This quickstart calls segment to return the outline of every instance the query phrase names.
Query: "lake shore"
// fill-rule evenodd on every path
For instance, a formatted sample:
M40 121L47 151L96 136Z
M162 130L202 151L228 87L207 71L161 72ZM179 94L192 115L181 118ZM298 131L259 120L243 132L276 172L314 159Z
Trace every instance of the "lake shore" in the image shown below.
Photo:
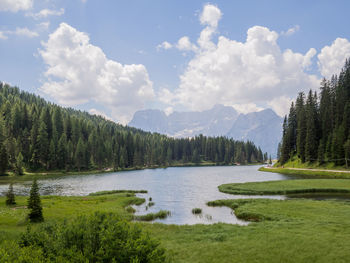
M243 195L288 195L292 194L321 193L330 193L328 194L337 193L350 194L350 180L346 179L297 179L295 180L271 181L259 182L237 183L228 184L224 184L219 186L219 191L230 194Z
M159 165L140 167L136 167L113 170L112 168L106 168L102 170L96 170L74 171L51 171L29 172L25 172L24 175L16 175L12 173L6 175L0 176L0 184L14 183L17 182L30 181L34 179L44 179L68 176L81 175L101 174L110 173L115 173L129 171L133 171L151 169L164 169L172 167L199 167L222 166L234 166L237 164L218 164L211 162L203 162L198 164L194 163L180 163L174 164L167 166L157 166ZM262 165L262 163L253 163L249 164L241 165L243 166L258 165Z
M350 171L344 170L321 169L311 168L307 168L279 167L262 167L258 170L264 172L268 172L279 173L289 175L305 177L326 178L339 178L350 179Z

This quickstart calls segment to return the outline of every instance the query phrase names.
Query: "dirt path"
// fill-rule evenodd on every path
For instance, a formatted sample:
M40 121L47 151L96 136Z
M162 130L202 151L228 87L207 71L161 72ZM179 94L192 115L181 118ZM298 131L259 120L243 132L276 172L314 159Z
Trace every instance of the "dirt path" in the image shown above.
M293 170L310 171L318 171L333 172L346 173L350 173L350 170L346 171L347 170L337 170L325 169L321 169L305 168L295 168L287 167L283 168L279 167L278 168L272 167L266 167L268 166L264 167L264 168L269 169L286 169Z

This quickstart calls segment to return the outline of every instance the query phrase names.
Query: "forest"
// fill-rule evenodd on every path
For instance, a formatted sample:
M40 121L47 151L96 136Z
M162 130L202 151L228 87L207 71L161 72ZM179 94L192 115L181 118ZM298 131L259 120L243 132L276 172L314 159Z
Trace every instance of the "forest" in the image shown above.
M168 166L179 164L210 162L218 164L225 164L262 162L267 160L267 153L263 154L262 150L249 141L243 142L224 137L207 137L200 135L193 138L185 138L177 139L155 133L151 133L118 124L105 118L70 108L65 108L46 101L36 95L21 91L16 87L12 87L4 83L0 83L0 174L4 174L9 171L19 174L23 174L23 170L30 171L80 171L98 169L117 169Z
M319 94L310 90L307 96L302 92L300 92L295 102L291 104L289 115L285 117L283 127L283 137L278 152L279 161L282 165L296 155L302 163L308 162L310 163L317 162L321 164L333 163L338 166L344 166L348 167L350 159L350 59L347 59L344 66L339 75L333 75L330 80L323 79L321 83Z

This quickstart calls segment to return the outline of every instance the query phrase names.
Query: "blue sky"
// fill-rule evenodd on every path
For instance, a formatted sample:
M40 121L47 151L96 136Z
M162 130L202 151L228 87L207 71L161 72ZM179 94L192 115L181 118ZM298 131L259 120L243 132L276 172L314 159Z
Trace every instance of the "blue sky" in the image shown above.
M270 107L282 116L288 108L290 101L302 90L317 88L320 78L338 72L346 57L350 56L350 26L346 23L350 6L350 1L138 1L56 0L0 0L0 80L19 86L23 90L33 92L62 105L86 110L95 113L102 113L126 124L135 111L145 108L158 108L168 110L201 110L209 108L218 103L233 106L244 112ZM206 30L212 32L204 45L199 43L200 33ZM185 36L191 46L180 46L178 40ZM96 55L88 59L82 56L91 52ZM166 50L160 46L165 41L170 45ZM247 40L248 29L250 33L250 43ZM63 77L64 72L71 77Z

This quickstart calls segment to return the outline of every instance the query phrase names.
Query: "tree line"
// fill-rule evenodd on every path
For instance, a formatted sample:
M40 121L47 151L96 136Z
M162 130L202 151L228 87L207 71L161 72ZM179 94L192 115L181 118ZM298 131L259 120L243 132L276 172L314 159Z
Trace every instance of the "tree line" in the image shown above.
M285 163L296 155L303 162L317 162L321 164L329 162L333 162L338 166L348 165L350 158L350 59L347 59L344 66L339 75L333 75L330 80L323 79L320 86L320 90L319 94L310 90L307 96L302 92L300 92L295 102L292 102L288 116L285 116L283 127L283 138L278 150L278 157L281 164Z
M194 138L175 139L161 134L145 132L141 130L121 125L106 119L100 116L92 115L82 111L61 107L46 101L38 96L20 90L16 87L12 87L4 83L0 83L0 175L9 170L21 175L24 169L31 171L45 170L50 171L58 170L75 171L110 168L115 170L128 168L172 165L176 163L199 163L205 161L221 164L261 162L267 159L267 154L263 154L260 148L256 147L251 141L243 142L224 137L208 137L200 135Z

